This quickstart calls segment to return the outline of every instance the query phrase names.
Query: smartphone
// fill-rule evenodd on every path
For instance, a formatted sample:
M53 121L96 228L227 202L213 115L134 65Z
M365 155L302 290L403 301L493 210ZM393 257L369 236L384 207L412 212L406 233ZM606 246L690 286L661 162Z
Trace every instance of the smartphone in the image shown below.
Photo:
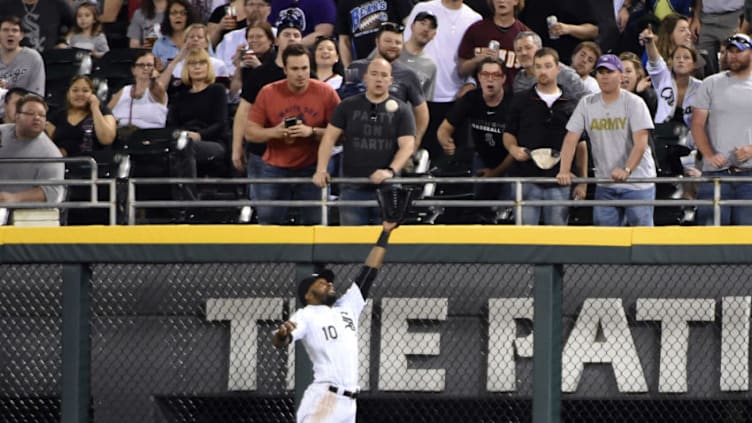
M284 120L284 126L287 128L291 127L297 124L298 122L298 118L294 116L290 117L286 117Z

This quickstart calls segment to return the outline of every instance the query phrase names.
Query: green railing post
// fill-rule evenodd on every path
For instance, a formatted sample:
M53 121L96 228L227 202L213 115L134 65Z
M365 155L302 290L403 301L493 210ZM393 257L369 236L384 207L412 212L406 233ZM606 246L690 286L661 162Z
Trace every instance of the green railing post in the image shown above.
M536 265L534 275L534 321L533 325L534 341L533 376L533 423L560 423L561 395L561 359L562 337L561 327L562 279L562 265Z
M89 291L91 276L91 271L88 264L67 264L63 266L62 313L62 378L61 423L89 423L90 393L90 333L89 310Z

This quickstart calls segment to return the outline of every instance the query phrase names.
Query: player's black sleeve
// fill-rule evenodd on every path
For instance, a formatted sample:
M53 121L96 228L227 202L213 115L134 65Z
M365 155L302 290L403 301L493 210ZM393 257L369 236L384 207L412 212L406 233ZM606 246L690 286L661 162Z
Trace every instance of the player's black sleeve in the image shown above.
M370 288L378 273L378 269L364 265L359 273L355 278L354 283L358 285L364 299L367 299Z

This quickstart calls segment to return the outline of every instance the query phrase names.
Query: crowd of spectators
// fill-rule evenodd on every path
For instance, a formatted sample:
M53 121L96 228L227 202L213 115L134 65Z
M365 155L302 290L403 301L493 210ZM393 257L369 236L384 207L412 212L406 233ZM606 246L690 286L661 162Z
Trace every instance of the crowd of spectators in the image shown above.
M653 200L662 195L655 185L632 179L659 176L749 176L752 172L752 127L746 117L752 109L751 28L752 0L392 0L0 0L0 113L5 124L0 127L0 158L23 158L93 156L98 161L114 161L116 148L137 130L171 128L183 137L167 177L305 177L310 184L251 184L247 192L252 200L317 200L333 176L370 177L371 184L331 187L334 200L374 200L376 187L413 166L412 153L425 148L435 169L464 163L474 177L556 177L558 184L525 183L522 196L527 200L608 199ZM66 49L88 64L129 49L130 75L110 90L87 67L61 82L45 74L47 58ZM598 225L654 225L654 208L648 205L593 207L593 222ZM256 207L259 224L320 223L319 208ZM61 201L59 187L9 189L0 186L0 203L34 200ZM568 207L524 207L524 224L568 224ZM512 200L511 184L478 184L473 189L474 199ZM340 224L378 223L379 217L372 209L341 208ZM723 199L752 200L752 183L722 184ZM749 207L723 207L723 224L748 224L752 219ZM711 183L680 185L682 198L713 198ZM570 186L574 176L610 178L614 183ZM59 178L57 167L45 164L33 177ZM712 223L712 208L699 207L697 224ZM55 90L66 93L60 104L50 101ZM20 174L20 168L3 166L8 175ZM36 131L40 119L44 120L42 133ZM666 163L682 162L679 169Z

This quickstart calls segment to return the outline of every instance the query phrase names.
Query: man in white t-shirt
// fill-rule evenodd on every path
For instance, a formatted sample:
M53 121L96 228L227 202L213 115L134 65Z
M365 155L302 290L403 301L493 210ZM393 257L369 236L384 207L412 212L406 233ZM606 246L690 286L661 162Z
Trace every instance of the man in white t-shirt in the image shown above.
M298 299L304 307L298 310L273 333L272 344L279 348L285 347L291 342L301 340L313 364L314 379L305 392L297 412L297 422L306 422L315 417L317 421L336 423L354 423L356 415L356 399L359 391L358 382L359 355L358 350L358 322L371 286L382 264L390 233L398 224L384 221L382 233L366 259L362 269L352 284L342 296L338 297L333 284L335 275L331 270L325 269L302 280L298 286Z

